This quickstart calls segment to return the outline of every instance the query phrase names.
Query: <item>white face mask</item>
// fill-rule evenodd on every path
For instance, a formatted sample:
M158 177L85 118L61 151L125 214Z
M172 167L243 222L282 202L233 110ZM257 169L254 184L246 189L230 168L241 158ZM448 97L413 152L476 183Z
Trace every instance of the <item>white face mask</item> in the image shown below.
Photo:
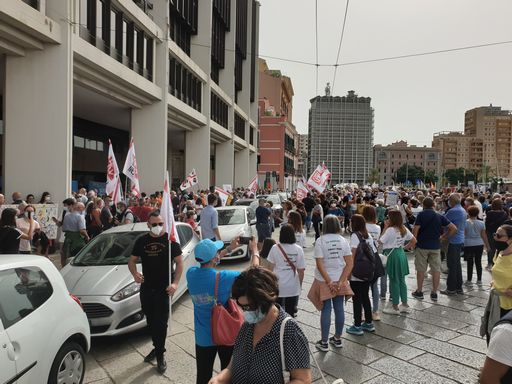
M193 219L196 220L197 220L197 215L193 215Z
M160 235L162 231L163 226L158 225L160 226L151 227L151 233L155 235L156 236Z

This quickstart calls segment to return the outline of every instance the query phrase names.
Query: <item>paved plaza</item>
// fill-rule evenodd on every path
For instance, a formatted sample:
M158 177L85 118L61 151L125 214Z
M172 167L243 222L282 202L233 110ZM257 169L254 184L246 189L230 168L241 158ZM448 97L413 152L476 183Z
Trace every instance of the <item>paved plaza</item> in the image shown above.
M400 316L382 314L382 321L375 322L376 332L362 336L343 335L344 348L325 353L316 351L314 344L320 337L320 315L306 297L313 278L314 268L312 234L308 234L307 247L305 251L307 266L297 320L310 341L310 346L330 384L336 378L343 378L348 384L380 384L409 383L447 384L454 383L476 383L479 371L485 359L486 343L478 334L480 319L487 301L491 273L484 271L483 286L465 287L465 294L452 297L440 296L436 304L430 300L430 281L426 280L425 300L419 301L410 296L415 287L415 272L412 253L408 254L411 273L407 278L412 313ZM189 294L185 294L173 307L172 320L168 337L166 358L168 363L167 372L162 376L157 373L155 366L143 362L143 358L152 348L149 336L143 331L112 338L95 338L88 356L85 383L103 384L112 383L195 383L195 355L193 307ZM345 309L346 325L352 325L352 303L348 302ZM249 265L245 263L229 263L222 268L244 269ZM314 367L312 380L316 383L321 383L319 372ZM381 305L389 305L389 301L381 301ZM443 279L441 289L445 286Z

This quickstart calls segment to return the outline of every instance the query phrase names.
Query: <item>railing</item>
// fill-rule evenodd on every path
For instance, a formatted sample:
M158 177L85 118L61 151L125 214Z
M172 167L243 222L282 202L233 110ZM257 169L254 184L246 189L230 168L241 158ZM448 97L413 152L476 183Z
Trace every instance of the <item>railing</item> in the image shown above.
M169 64L170 62L169 73L169 93L171 94L199 112L201 111L202 97L202 82L180 62L174 57L170 55Z
M245 140L245 121L242 117L235 113L234 126L234 131L235 135Z
M210 116L212 120L227 129L228 129L228 115L229 107L218 95L211 91L211 107Z

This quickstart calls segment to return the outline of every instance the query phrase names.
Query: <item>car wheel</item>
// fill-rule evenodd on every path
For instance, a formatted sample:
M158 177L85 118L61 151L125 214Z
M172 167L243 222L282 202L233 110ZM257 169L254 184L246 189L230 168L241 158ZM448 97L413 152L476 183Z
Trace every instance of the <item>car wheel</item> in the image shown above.
M81 384L83 381L85 373L85 354L83 348L75 342L67 342L59 350L53 362L48 380L48 384Z

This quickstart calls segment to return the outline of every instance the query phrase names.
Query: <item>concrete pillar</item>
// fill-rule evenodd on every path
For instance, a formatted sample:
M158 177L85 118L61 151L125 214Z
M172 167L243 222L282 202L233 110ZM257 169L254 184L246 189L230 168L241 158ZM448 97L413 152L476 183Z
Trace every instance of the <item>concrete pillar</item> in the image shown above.
M29 193L33 193L37 196L47 189L55 202L60 202L71 193L72 140L73 70L71 38L72 26L65 21L66 16L71 19L71 2L67 0L54 0L46 2L51 6L46 9L46 14L61 26L61 45L46 45L42 51L26 51L26 55L22 57L6 56L4 100L5 116L4 157L4 189L9 203L12 192L19 191L24 196Z
M250 152L248 148L246 148L240 151L235 152L234 158L235 166L235 172L234 183L233 187L244 187L248 185L250 181L254 176L249 173L250 169L249 164Z
M254 153L250 152L249 157L249 180L251 181L257 174L257 153Z
M217 186L221 186L224 184L229 184L233 185L234 181L234 146L233 142L231 140L220 144L216 144L215 151L215 181Z
M210 185L210 130L208 126L205 126L186 133L185 146L185 171L187 175L192 169L195 169L198 177L198 189L207 189Z

